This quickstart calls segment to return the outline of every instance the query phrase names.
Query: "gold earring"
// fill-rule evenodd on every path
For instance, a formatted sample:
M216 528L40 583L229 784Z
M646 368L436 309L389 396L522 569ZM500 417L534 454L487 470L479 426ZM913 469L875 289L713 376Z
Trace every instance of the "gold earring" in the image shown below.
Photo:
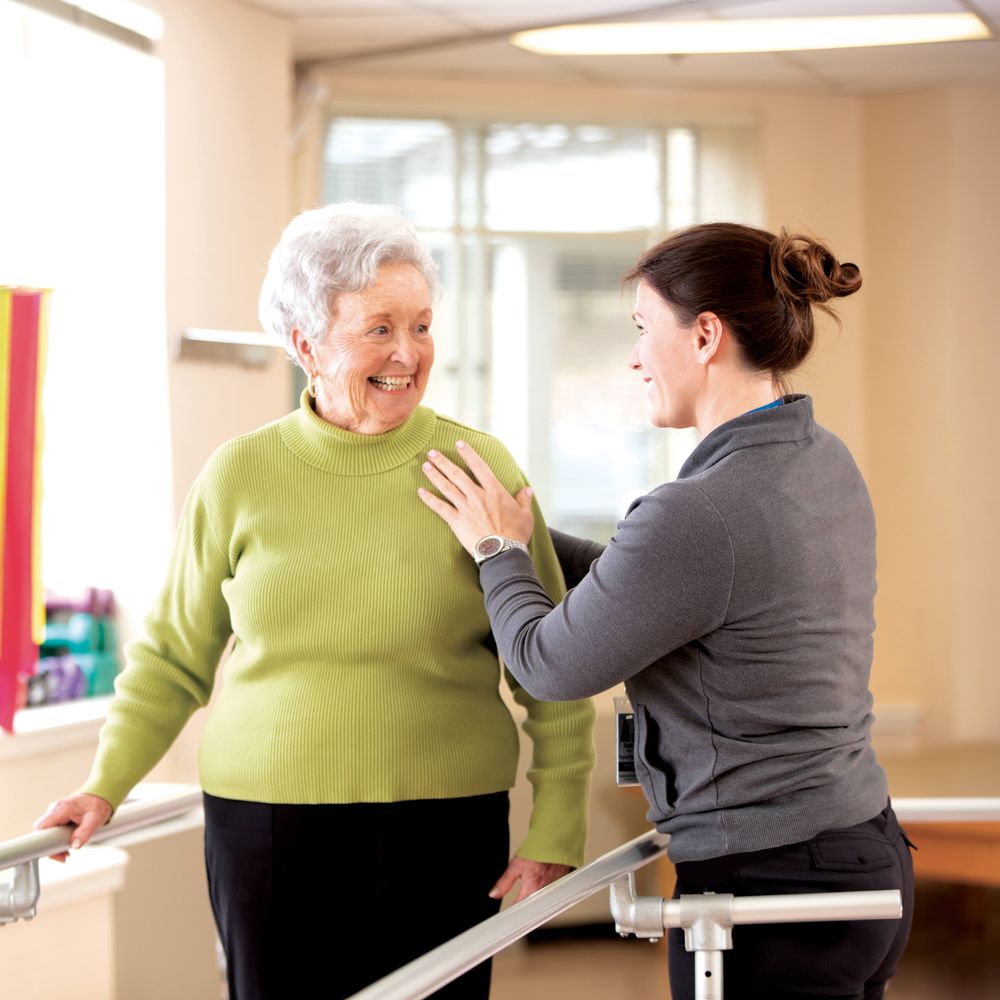
M307 392L310 397L315 399L317 396L318 387L315 373L309 372L307 376Z

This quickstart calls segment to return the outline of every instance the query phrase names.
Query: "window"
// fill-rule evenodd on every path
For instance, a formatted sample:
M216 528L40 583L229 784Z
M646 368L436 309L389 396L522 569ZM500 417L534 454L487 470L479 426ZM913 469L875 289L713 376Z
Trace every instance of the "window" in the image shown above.
M694 443L693 432L654 430L645 417L645 391L624 364L635 337L630 304L619 289L619 277L663 231L711 217L757 222L752 133L748 127L624 127L619 125L516 122L455 123L446 120L337 117L330 123L325 150L324 201L379 201L400 205L433 248L441 266L444 294L435 316L436 366L426 400L429 406L498 435L528 472L551 524L596 538L609 538L630 500L658 483L673 478Z
M114 589L124 612L143 612L155 594L168 553L172 525L164 304L164 235L163 78L161 62L148 53L19 4L0 1L0 102L4 124L4 154L0 159L0 283L52 287L48 358L43 400L44 423L42 535L43 578L47 587L72 594L89 584Z

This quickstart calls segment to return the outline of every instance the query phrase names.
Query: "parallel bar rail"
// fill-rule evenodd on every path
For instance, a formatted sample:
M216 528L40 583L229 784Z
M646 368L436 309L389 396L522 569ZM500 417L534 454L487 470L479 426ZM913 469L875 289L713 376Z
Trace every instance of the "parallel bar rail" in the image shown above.
M669 837L651 830L531 896L527 900L468 930L357 994L357 1000L420 1000L592 894L615 883L666 852ZM199 788L188 787L174 794L123 805L109 824L93 834L90 843L106 843L139 829L190 813L202 805L202 794ZM894 801L893 807L902 822L971 822L1000 820L1000 797L988 798L902 798ZM70 826L35 832L0 844L0 871L34 863L38 859L65 849L73 836ZM665 926L675 926L671 904L664 904ZM748 910L751 901L738 902L744 921L753 921ZM759 904L775 919L772 907L784 905L776 902Z
M940 798L906 798L894 799L892 803L894 811L901 822L977 822L1000 821L1000 797L942 797Z
M873 890L799 894L780 896L755 896L733 897L731 902L732 920L733 924L758 924L775 923L899 919L903 913L898 890ZM682 897L680 901L664 901L664 922L667 927L684 927L683 902L688 897Z
M202 791L197 788L187 788L181 792L149 800L123 804L108 824L94 833L90 840L91 844L107 842L132 831L189 813L202 806ZM72 839L72 827L64 826L35 832L0 843L0 871L33 861L64 850Z
M957 822L1000 821L1000 797L907 798L894 799L893 807L901 822ZM95 844L148 825L185 814L199 807L202 802L201 790L189 789L149 802L142 801L123 805L108 825L95 833L90 841ZM68 844L71 838L70 827L61 827L29 834L0 843L0 870L57 852Z
M893 800L893 807L901 822L955 822L1000 821L1000 797L949 797L926 798L906 797ZM95 844L108 841L119 835L168 819L183 815L201 806L202 794L198 788L188 788L173 795L123 805L108 825L95 833L90 842ZM71 839L71 827L60 827L32 833L0 843L0 870L54 853L66 847ZM632 840L624 849L637 842Z
M513 943L555 916L665 853L669 839L666 835L650 831L615 849L582 868L540 890L524 901L473 927L355 995L355 1000L419 1000Z
M724 953L734 947L733 931L736 925L750 923L760 924L839 921L844 920L898 920L903 914L901 894L899 890L878 890L744 897L709 892L698 895L681 895L679 900L654 900L663 907L655 930L662 935L664 927L683 928L686 951L694 953L695 1000L722 1000L724 983ZM612 901L613 910L615 890L613 886ZM641 910L642 899L637 901Z
M665 853L668 837L651 831L545 888L523 901L461 934L356 994L352 1000L420 1000L593 893L627 876L630 872ZM1000 798L901 798L892 802L894 810L901 821L967 822L1000 820ZM788 912L786 902L762 903L748 899L747 903L739 903L740 916L751 923L755 908L770 909L771 919L777 921L777 910ZM893 893L882 893L869 901L874 908L865 912L888 917L886 898ZM669 926L678 926L679 903L666 901L662 909ZM847 919L847 910L837 914L836 906L857 906L857 899L846 899L832 904L836 914L832 919ZM648 854L634 864L627 860L635 847ZM795 919L818 919L800 916Z

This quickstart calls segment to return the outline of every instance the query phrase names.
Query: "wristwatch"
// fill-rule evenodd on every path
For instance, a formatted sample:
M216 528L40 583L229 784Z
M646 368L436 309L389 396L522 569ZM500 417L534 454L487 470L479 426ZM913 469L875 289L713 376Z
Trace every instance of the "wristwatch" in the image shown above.
M499 535L487 535L480 539L474 547L474 559L478 565L502 552L513 549L519 549L525 552L529 552L528 546L523 542Z

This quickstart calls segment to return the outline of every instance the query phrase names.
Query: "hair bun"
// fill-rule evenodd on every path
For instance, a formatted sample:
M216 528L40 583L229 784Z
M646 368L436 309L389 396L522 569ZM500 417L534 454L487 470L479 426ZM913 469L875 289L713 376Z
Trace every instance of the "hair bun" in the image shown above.
M850 296L861 287L862 281L859 267L852 263L840 263L826 245L810 237L789 233L783 228L775 238L771 248L771 276L777 293L786 300L795 303L821 305L832 298Z

